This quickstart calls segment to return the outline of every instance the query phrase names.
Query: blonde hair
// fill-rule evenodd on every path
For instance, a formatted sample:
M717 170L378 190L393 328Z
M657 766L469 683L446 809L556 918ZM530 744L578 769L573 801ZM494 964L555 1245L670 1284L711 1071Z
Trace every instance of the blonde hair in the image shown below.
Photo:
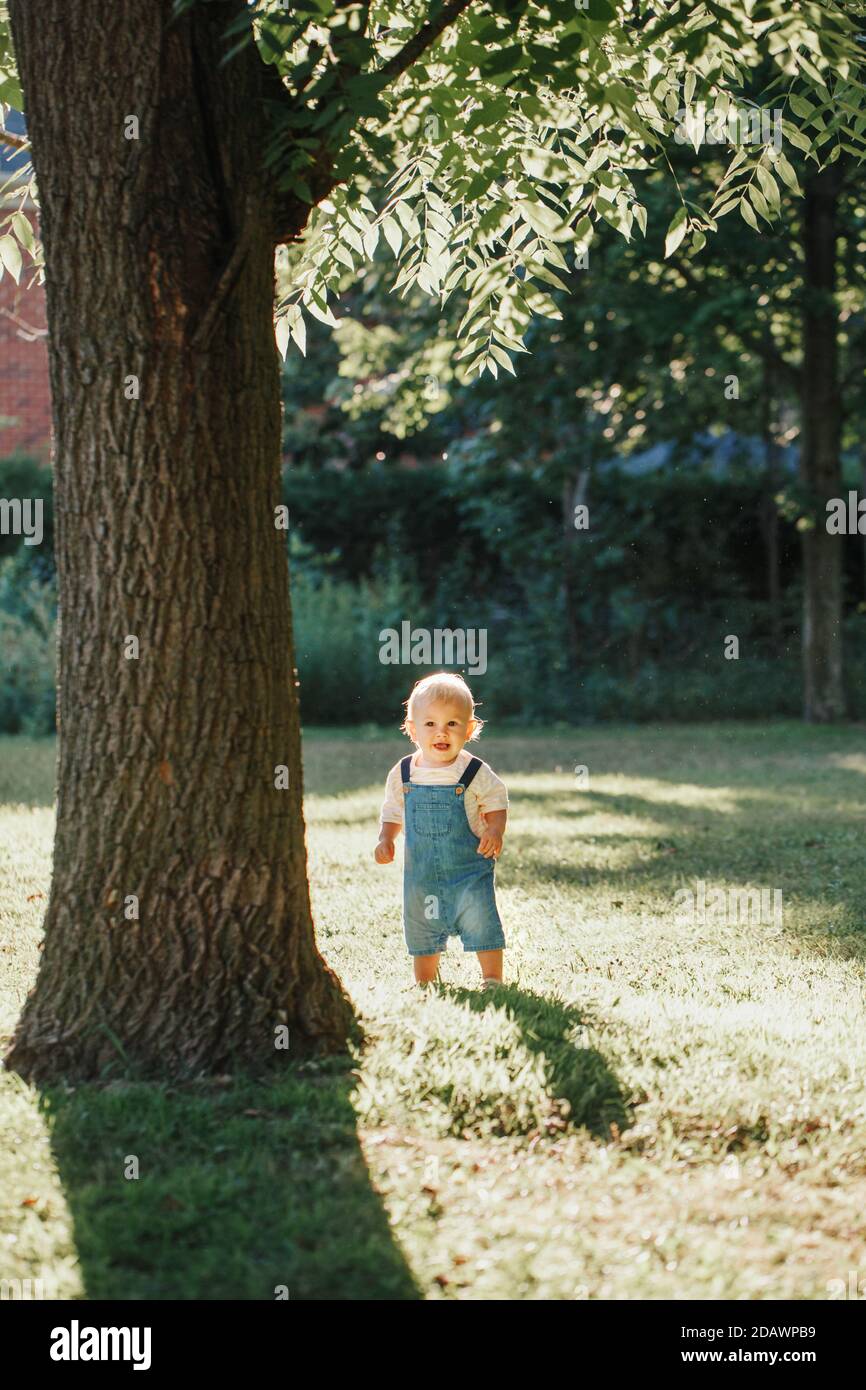
M475 726L469 735L468 741L473 741L479 737L484 724L475 714L476 705L467 683L459 674L447 672L440 672L426 676L417 681L406 701L406 715L400 727L402 732L411 737L408 726L410 722L414 722L414 713L419 700L430 700L453 701L468 711L468 719L475 719Z

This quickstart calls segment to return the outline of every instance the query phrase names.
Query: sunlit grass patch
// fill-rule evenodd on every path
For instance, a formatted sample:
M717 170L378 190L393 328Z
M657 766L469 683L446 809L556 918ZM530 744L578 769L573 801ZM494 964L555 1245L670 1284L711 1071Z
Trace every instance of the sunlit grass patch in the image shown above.
M866 798L859 730L778 725L578 730L483 740L479 751L507 781L513 804L496 889L508 939L505 988L482 996L477 961L450 944L436 990L416 989L401 931L400 863L378 867L371 857L386 771L405 749L397 736L314 735L304 741L310 872L320 948L346 985L361 1018L366 1045L341 1068L290 1066L286 1082L262 1088L234 1078L196 1088L83 1089L40 1112L34 1094L10 1077L0 1078L0 1270L51 1274L63 1296L270 1298L280 1276L298 1297L557 1298L821 1298L853 1269L863 1278L862 1212L866 1199L866 1008L863 991L866 924L862 853ZM26 769L16 773L17 740L0 742L2 916L0 926L0 1017L9 1028L33 979L50 866L52 746L19 743ZM698 883L727 896L721 918L678 913L677 891L698 895ZM781 890L781 919L739 908L738 893ZM138 1187L117 1177L124 1154L140 1152L145 1161ZM588 785L577 785L574 766L588 767Z

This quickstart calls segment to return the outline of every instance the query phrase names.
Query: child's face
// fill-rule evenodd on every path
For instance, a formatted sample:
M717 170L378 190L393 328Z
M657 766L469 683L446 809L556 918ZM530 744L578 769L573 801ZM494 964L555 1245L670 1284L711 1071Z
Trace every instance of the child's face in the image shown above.
M421 750L426 760L432 764L447 764L454 761L472 732L475 722L467 713L465 708L458 703L450 701L417 701L414 721L409 722L408 727L411 738Z

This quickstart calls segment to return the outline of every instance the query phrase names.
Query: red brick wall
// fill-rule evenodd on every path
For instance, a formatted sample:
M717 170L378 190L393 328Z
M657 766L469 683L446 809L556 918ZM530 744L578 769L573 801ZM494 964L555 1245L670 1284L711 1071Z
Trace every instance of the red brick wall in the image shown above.
M30 284L34 273L26 251L18 285L5 269L0 282L0 458L15 452L23 452L48 461L51 442L51 408L47 348L44 285Z

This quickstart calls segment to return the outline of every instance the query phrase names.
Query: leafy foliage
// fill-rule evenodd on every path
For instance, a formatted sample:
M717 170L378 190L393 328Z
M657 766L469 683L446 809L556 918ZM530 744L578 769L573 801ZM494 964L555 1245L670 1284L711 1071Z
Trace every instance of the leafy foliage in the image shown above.
M226 28L226 63L252 42L280 79L268 106L268 136L262 156L278 191L307 205L306 233L280 253L276 338L284 356L290 340L305 351L307 314L333 324L332 298L382 244L398 262L394 288L404 296L417 289L441 306L456 292L464 304L457 332L469 372L512 373L531 318L560 314L551 290L563 287L570 256L584 262L603 222L627 239L647 231L647 208L639 195L640 177L657 166L670 169L673 145L687 139L698 151L714 122L726 121L737 104L778 113L785 140L817 163L863 156L866 110L856 11L839 3L779 0L678 0L662 6L649 0L492 0L481 6L462 0L350 0L264 0L242 6ZM666 230L665 256L672 256L687 237L697 252L725 214L736 207L752 229L781 215L781 190L800 188L792 162L773 142L760 141L733 154L707 207L682 195ZM4 8L0 6L0 101L19 102ZM15 273L14 239L26 244L27 233L19 218L10 227L3 261ZM172 22L178 22L202 0L175 0Z
M853 24L841 6L761 4L652 5L594 0L585 8L552 2L473 7L457 15L440 40L391 80L409 33L420 25L424 11L395 14L391 6L315 6L283 54L270 9L256 19L257 33L293 93L298 126L341 132L335 184L313 212L305 239L285 260L279 338L283 351L290 335L300 347L303 312L322 318L327 302L383 243L398 263L394 289L404 297L416 288L442 306L457 291L464 304L457 332L469 371L512 372L532 315L560 316L551 289L563 288L570 264L585 262L602 222L628 239L647 230L647 209L638 194L639 179L656 166L671 170L671 147L685 137L700 149L708 120L727 119L738 102L777 114L785 140L817 162L863 154L862 64ZM751 227L779 218L782 190L801 191L794 166L774 142L737 149L704 205L682 196L668 226L664 255L672 256L687 236L697 252L725 214L737 206ZM355 25L354 57L368 62L367 70L346 79L340 38ZM290 156L295 168L321 158L321 147L298 150L296 141ZM288 148L292 116L280 114L274 139ZM360 101L356 123L346 126L350 93Z

